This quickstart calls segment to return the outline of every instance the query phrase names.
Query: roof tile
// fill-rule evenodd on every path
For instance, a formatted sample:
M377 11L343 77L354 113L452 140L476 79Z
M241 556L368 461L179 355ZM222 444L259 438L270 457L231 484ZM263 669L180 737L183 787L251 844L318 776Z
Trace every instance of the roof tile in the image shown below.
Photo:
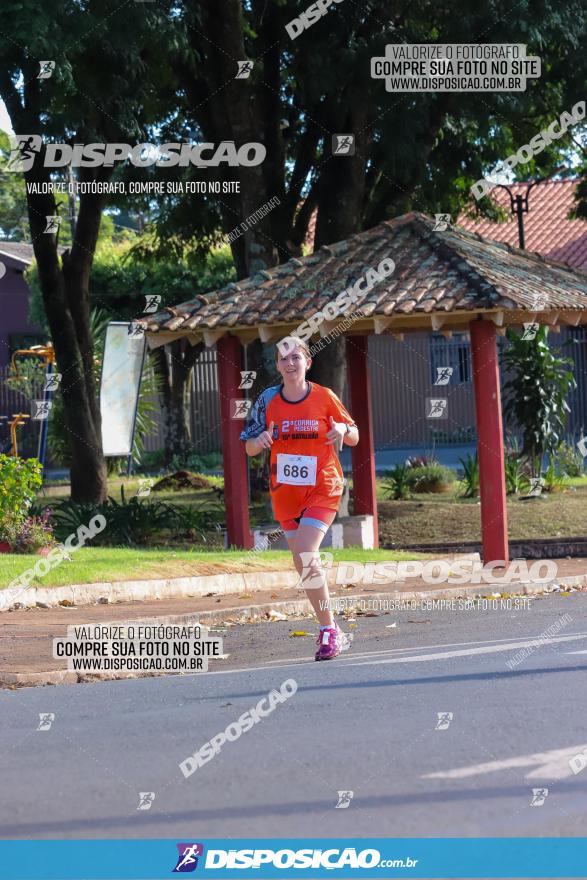
M160 330L190 331L217 328L302 322L360 279L369 268L376 268L383 256L392 257L396 267L393 275L359 294L352 309L364 307L373 315L441 313L501 308L532 311L535 307L533 294L548 293L550 305L557 309L587 309L587 274L556 262L456 227L433 232L434 221L422 214L410 213L320 250L314 254L258 273L253 277L176 306L171 316L169 309L139 319L151 333Z

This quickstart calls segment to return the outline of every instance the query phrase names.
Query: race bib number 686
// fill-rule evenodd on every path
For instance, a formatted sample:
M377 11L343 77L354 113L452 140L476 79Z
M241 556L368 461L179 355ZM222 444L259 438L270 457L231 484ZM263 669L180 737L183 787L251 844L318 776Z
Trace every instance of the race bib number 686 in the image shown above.
M284 454L277 454L277 482L292 485L316 485L317 456L311 456Z

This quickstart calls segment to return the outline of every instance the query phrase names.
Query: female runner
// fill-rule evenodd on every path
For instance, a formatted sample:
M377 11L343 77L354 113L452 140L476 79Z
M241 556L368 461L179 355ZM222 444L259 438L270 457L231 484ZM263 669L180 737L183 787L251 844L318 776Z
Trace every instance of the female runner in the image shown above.
M337 453L344 443L354 447L359 441L358 430L350 415L336 395L328 388L306 380L306 374L312 363L309 349L304 341L296 337L287 337L277 345L276 366L282 377L282 384L264 390L253 405L247 426L240 436L246 443L246 453L252 457L270 448L270 492L274 514L284 531L297 571L321 626L315 660L330 660L349 647L348 639L336 624L331 610L326 575L320 560L319 549L325 534L335 518L344 486L343 475Z

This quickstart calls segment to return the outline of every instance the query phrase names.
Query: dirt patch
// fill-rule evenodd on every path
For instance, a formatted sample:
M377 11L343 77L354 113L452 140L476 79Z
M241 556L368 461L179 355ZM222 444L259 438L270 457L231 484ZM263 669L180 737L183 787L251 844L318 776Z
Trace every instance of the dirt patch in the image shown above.
M207 478L201 475L186 471L178 471L164 477L160 480L152 487L152 491L175 491L181 489L209 489L214 487L213 483Z

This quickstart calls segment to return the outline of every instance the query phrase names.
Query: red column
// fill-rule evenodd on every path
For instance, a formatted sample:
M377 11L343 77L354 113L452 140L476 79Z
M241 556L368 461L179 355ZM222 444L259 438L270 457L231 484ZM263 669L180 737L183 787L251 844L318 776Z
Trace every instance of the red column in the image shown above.
M500 560L509 561L503 431L498 358L496 340L496 329L494 323L488 320L475 320L470 323L470 330L478 444L478 454L480 481L481 519L484 563Z
M239 339L234 336L226 335L217 340L217 363L220 399L221 424L227 530L229 546L248 549L253 546L249 518L247 469L245 447L238 437L246 421L230 418L234 411L233 399L244 397L243 391L239 391L242 347Z
M374 446L372 420L371 391L367 362L368 350L368 335L347 337L346 342L347 373L349 382L351 414L359 430L359 444L351 448L352 462L354 509L356 515L373 515L374 546L379 547L378 530Z

